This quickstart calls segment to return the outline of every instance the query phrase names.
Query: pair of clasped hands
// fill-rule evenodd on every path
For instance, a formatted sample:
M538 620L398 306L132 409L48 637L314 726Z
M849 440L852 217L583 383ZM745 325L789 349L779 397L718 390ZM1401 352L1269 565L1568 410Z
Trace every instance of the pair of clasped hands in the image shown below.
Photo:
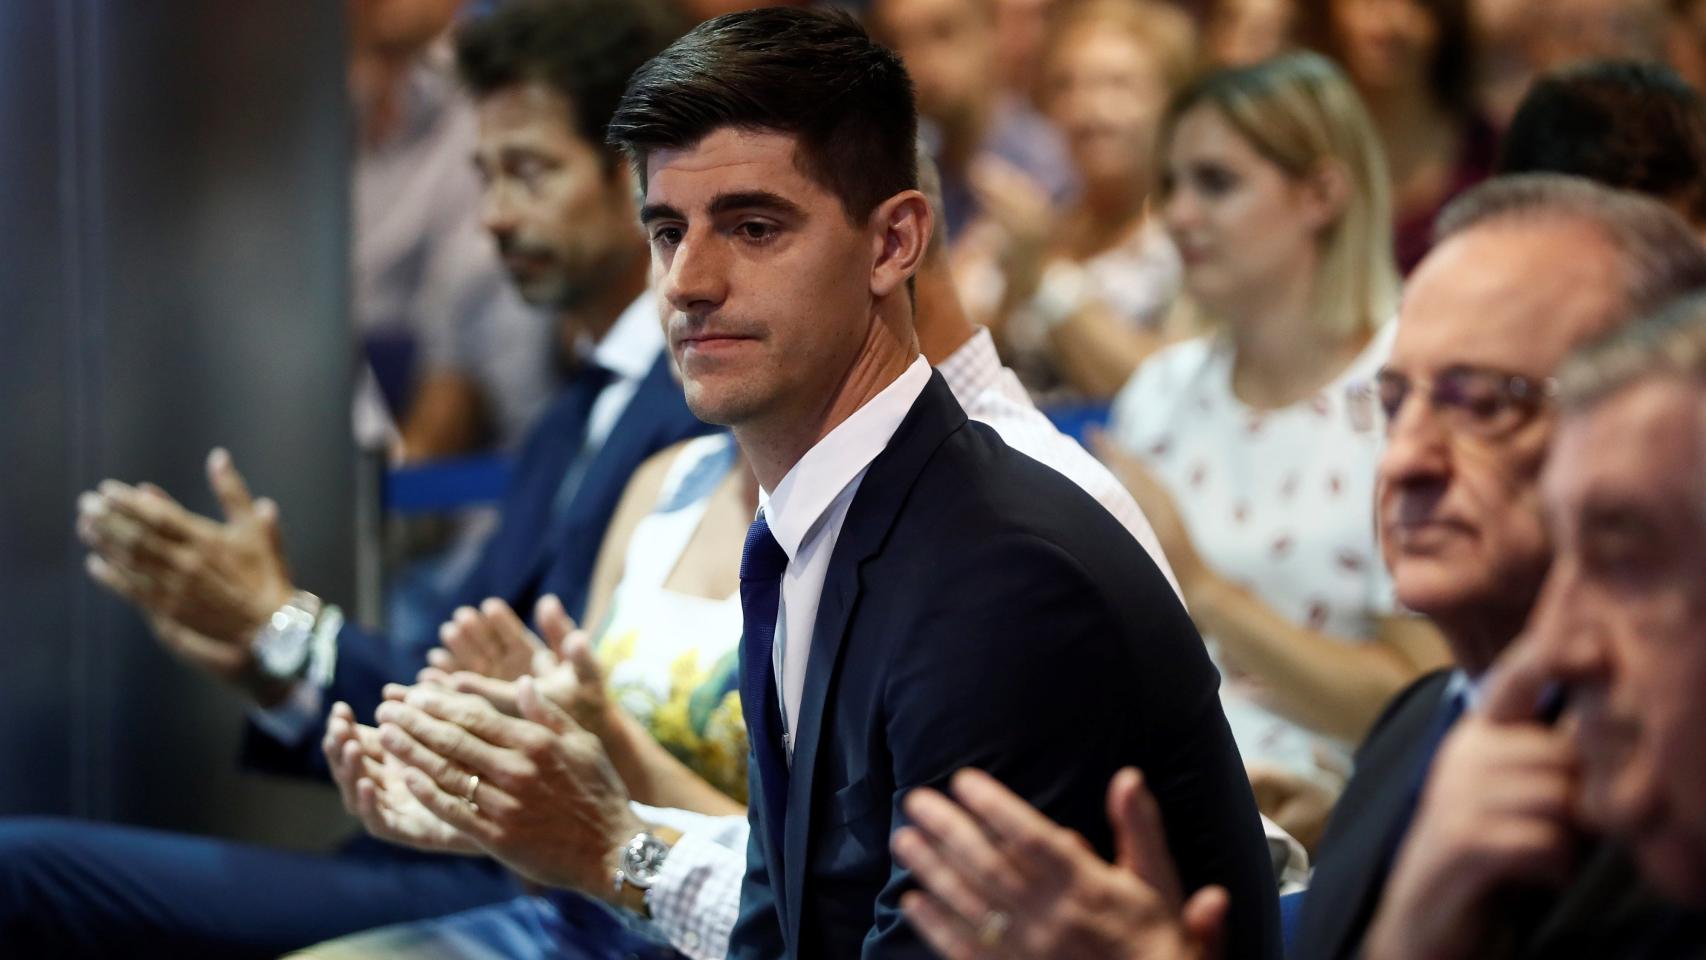
M505 602L490 598L478 608L462 607L440 629L440 640L414 685L387 684L372 727L359 722L347 703L332 705L322 746L345 805L378 838L424 850L491 855L525 878L548 887L603 891L613 874L611 837L630 837L643 827L628 805L628 794L602 743L618 719L584 632L578 631L556 597L548 595L539 602L534 618L544 637L534 634Z

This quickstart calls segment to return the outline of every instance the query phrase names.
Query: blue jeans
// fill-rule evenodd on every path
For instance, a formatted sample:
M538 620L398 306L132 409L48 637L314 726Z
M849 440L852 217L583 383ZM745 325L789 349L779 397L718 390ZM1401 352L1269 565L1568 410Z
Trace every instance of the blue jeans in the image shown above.
M491 860L428 855L360 838L336 854L296 853L214 839L93 822L51 818L0 818L0 957L127 956L269 957L360 930L460 911L517 896L522 888L503 868Z

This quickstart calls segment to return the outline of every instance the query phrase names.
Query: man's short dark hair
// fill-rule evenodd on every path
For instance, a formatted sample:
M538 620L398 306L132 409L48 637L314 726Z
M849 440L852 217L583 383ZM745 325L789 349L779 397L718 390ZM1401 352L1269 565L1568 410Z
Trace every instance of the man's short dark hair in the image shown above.
M728 14L702 23L640 69L635 75L610 124L609 141L629 154L644 186L646 157L653 150L691 147L713 131L727 127L792 135L798 139L796 161L804 173L836 195L850 220L862 223L881 202L916 185L915 142L917 121L911 82L896 54L876 43L848 14L792 8L769 8Z
M1607 185L1632 190L1669 203L1696 225L1706 224L1706 103L1674 70L1662 64L1630 61L1603 61L1571 67L1545 75L1534 84L1517 111L1506 136L1499 165L1501 173L1554 172L1581 176Z
M655 0L510 0L487 16L469 23L459 31L456 46L458 69L464 83L475 97L483 97L520 84L541 83L569 100L575 132L596 147L605 144L608 124L634 71L682 32L673 9Z

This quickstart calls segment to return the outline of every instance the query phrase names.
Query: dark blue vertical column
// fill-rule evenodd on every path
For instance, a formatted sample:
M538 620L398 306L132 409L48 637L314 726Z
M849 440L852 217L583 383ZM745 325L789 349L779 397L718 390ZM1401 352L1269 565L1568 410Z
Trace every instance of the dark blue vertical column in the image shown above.
M236 774L232 758L242 710L236 697L163 654L129 610L87 585L72 528L74 495L105 476L159 482L199 511L215 512L200 467L210 446L228 445L256 489L280 501L292 564L304 586L336 597L353 592L353 452L349 441L348 198L350 155L342 0L278 3L220 0L25 0L0 5L0 437L0 811L62 813L249 837L294 840L327 833L326 800Z

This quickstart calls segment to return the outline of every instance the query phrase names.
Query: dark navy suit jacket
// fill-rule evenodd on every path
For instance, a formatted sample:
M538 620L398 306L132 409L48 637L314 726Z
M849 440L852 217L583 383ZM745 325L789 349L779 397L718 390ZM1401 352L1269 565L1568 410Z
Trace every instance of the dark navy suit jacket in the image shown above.
M903 820L900 803L912 787L942 786L955 770L970 765L987 770L1056 821L1083 834L1105 858L1113 854L1104 796L1110 777L1125 764L1142 768L1164 814L1168 840L1187 890L1218 882L1232 893L1226 958L1276 957L1279 947L1275 884L1253 797L1218 700L1218 677L1190 620L1148 555L1102 507L1060 474L1010 449L987 427L969 422L939 375L934 375L886 448L869 466L849 509L830 562L812 638L785 811L765 809L758 763L749 763L751 836L740 913L729 952L733 958L933 957L898 911L898 898L914 881L889 855L890 834Z
M1356 753L1354 774L1337 803L1320 845L1315 870L1303 905L1297 936L1289 955L1312 960L1356 957L1380 901L1390 869L1387 838L1411 812L1411 798L1417 772L1425 761L1451 673L1445 669L1425 675L1393 699Z
M582 617L592 570L610 518L632 474L647 457L679 441L714 430L694 417L685 404L681 387L672 376L668 355L662 350L590 464L568 505L553 519L553 505L566 471L583 444L595 392L566 386L527 435L501 509L501 520L475 568L454 595L455 605L474 604L493 596L506 600L522 617L529 617L539 596L557 593L571 617ZM369 721L387 682L411 682L438 640L434 630L422 635L390 638L346 624L339 634L335 678L325 694L326 706L339 699L351 704L359 718ZM320 730L293 744L281 744L251 724L245 740L245 762L275 772L323 774L327 770L320 748Z

